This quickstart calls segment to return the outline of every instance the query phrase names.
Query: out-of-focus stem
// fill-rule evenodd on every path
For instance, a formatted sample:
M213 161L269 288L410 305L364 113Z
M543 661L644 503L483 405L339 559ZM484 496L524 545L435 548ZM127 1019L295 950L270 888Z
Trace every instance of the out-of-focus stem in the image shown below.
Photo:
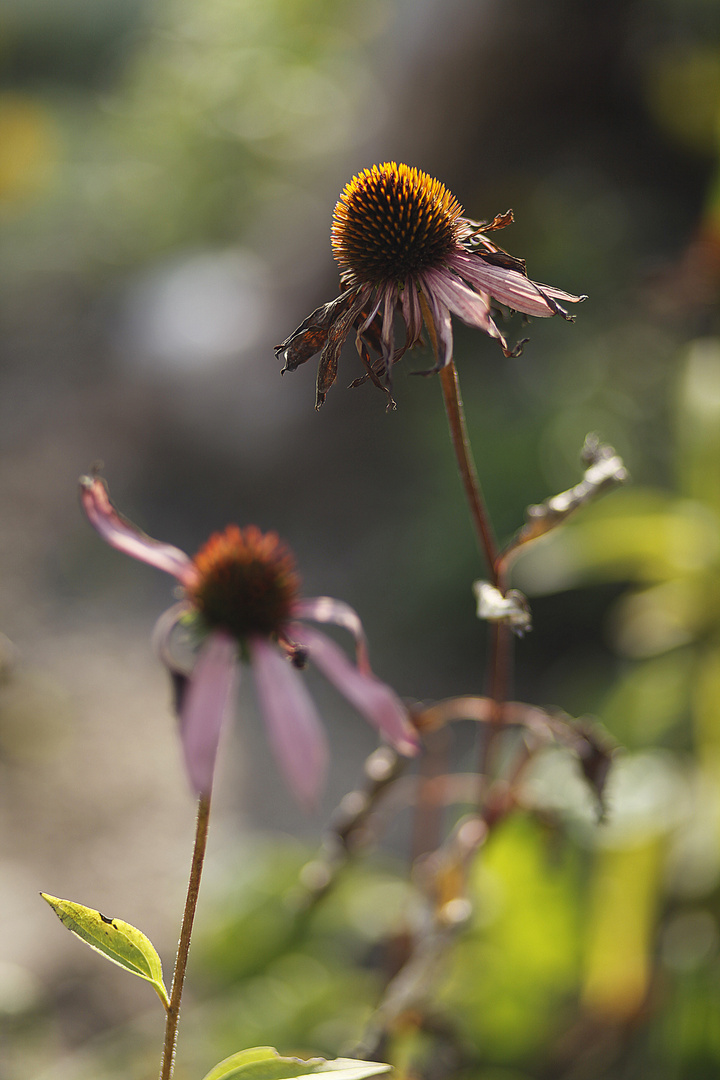
M167 1008L167 1014L165 1035L159 1080L170 1080L173 1074L180 1008L194 919L197 903L206 847L210 812L210 795L204 795L199 798L194 848L188 888L176 959L169 1004Z

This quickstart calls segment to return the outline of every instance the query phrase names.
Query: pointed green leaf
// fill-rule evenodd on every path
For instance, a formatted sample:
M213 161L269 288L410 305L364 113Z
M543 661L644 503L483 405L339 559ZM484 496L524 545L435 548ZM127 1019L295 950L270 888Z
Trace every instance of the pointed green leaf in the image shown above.
M161 961L153 945L143 933L124 921L104 916L98 911L73 902L41 893L63 924L75 935L113 962L152 984L166 1008L170 1002L163 980Z
M255 1047L235 1054L216 1065L203 1080L298 1080L311 1074L324 1073L337 1073L337 1080L360 1080L390 1071L391 1065L345 1058L330 1060L319 1058L304 1060L292 1057L281 1057L275 1049L268 1047Z

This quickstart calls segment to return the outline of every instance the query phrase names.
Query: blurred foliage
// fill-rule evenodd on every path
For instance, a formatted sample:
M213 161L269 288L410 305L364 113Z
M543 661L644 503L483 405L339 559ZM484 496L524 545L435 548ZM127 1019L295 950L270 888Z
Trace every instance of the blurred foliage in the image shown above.
M632 751L652 745L674 753L667 761L684 786L668 802L669 813L646 828L642 842L635 836L601 856L594 886L596 897L595 931L590 936L584 1000L590 1011L636 1013L654 980L652 961L655 940L677 942L682 955L661 953L671 971L664 973L662 994L688 994L698 1008L717 973L717 926L720 878L720 426L720 341L702 338L687 347L673 389L677 451L678 494L632 488L597 506L521 559L520 576L530 589L561 589L595 580L634 581L635 586L619 598L612 614L613 640L628 662L599 710L608 725ZM711 1024L697 1020L693 1054L717 1062Z
M96 20L79 19L78 5L65 0L54 8L57 38L52 38L48 21L53 5L31 0L12 9L6 22L7 50L24 73L22 97L8 92L0 110L0 128L4 133L0 196L11 211L23 195L22 236L39 229L44 248L61 242L76 268L134 265L183 244L229 242L281 199L283 186L292 199L292 178L299 165L311 159L314 170L327 152L336 152L361 122L346 88L352 80L370 98L373 91L357 58L358 44L373 26L373 5L365 0L360 11L324 0L214 0L200 6L192 0L169 0L152 6L96 0L89 6ZM64 54L82 24L86 47L94 52L113 41L116 52L144 28L150 12L153 25L140 50L130 52L121 68L96 71L94 94L84 95L56 75L55 88L34 71L36 35L42 34L45 49ZM45 178L42 201L33 200L41 173ZM125 21L125 42L116 23Z

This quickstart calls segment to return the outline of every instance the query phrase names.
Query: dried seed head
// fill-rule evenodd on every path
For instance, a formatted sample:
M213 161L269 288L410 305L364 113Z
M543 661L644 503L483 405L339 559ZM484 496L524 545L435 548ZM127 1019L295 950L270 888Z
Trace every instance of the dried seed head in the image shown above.
M253 525L243 528L231 524L221 533L214 534L200 550L193 560L198 578L188 591L188 598L207 627L213 629L223 629L239 639L255 634L267 636L279 633L291 615L300 584L292 554L275 533L263 533Z
M457 244L457 222L463 208L441 182L415 168L390 162L364 170L346 185L335 208L331 233L333 252L348 285L404 283L409 276L440 265Z

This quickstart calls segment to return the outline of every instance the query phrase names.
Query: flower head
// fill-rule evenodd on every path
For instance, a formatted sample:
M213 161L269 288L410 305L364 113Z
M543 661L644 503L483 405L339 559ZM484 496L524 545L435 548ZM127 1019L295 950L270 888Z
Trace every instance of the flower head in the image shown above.
M316 405L319 409L336 377L339 354L353 326L357 349L366 371L353 387L369 379L390 396L391 369L404 353L420 341L423 321L438 344L437 362L430 375L452 361L451 313L499 341L505 356L519 355L524 341L510 349L492 315L493 300L530 316L572 318L559 302L576 303L586 298L529 280L524 261L512 257L489 240L486 234L510 224L512 211L480 224L462 216L462 207L442 183L416 168L390 162L362 171L346 185L335 208L331 233L332 250L340 268L341 296L315 310L275 351L284 361L283 372L295 369L319 351ZM405 341L396 348L394 322L397 311L405 324Z
M292 614L300 585L292 554L274 532L264 534L254 525L243 529L231 524L221 533L214 534L194 557L195 579L187 590L188 600L208 629L221 629L240 641L252 634L279 635Z
M210 793L222 723L240 671L240 660L246 660L253 668L258 696L276 757L295 795L305 804L313 804L322 785L327 761L326 741L320 720L298 670L309 659L400 752L410 755L417 751L417 738L405 708L392 690L371 673L363 629L357 614L345 603L326 597L300 599L300 582L291 552L274 533L263 533L257 528L232 525L212 536L193 559L175 547L151 539L116 511L100 478L81 478L81 502L90 522L109 544L176 577L184 589L184 599L159 619L155 636L162 658L182 688L179 696L180 732L184 756L191 783L198 794ZM173 659L170 638L180 622L189 623L201 642L192 672L187 676ZM356 646L356 664L334 642L300 620L336 623L353 633Z

